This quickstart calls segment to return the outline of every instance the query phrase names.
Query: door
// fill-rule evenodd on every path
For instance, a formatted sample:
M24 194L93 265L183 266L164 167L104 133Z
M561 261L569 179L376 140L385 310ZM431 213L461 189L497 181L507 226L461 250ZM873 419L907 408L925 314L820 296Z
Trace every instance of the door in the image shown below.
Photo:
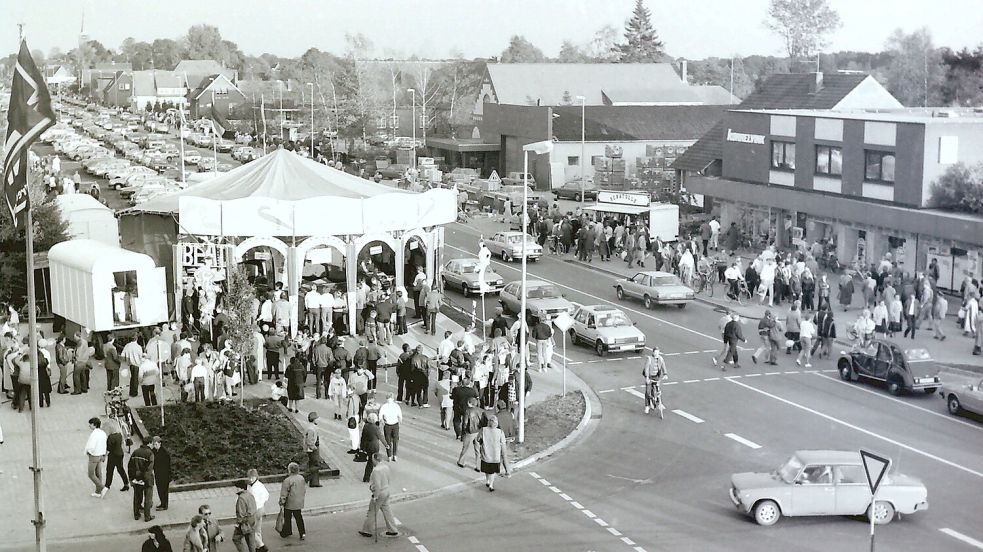
M576 313L574 317L575 322L573 326L574 332L579 336L583 336L586 330L588 315L589 313L583 309L579 309Z
M648 275L640 273L633 276L626 288L630 295L634 297L641 298L644 294L644 289L648 283Z
M840 515L857 515L863 513L869 505L871 496L865 474L862 466L856 465L834 466L835 497L836 505L835 514Z
M969 387L965 392L961 394L960 399L963 403L963 407L977 413L983 414L983 379L975 385Z
M893 357L889 347L883 343L879 343L877 346L877 351L871 365L871 376L880 379L886 379L889 370L891 366Z
M829 514L833 513L836 507L832 468L828 465L811 465L804 468L796 480L792 492L791 505L789 515L795 516Z

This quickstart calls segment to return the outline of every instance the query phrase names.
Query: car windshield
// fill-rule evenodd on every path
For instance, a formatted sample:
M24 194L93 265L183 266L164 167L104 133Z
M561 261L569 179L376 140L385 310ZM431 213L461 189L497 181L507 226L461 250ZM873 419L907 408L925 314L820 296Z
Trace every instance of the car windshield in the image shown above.
M557 298L561 297L559 290L554 286L549 285L529 289L528 294L528 298Z
M912 349L906 349L904 352L905 358L909 361L927 361L932 359L927 349L921 348L914 348Z
M460 266L460 272L463 274L470 274L478 272L477 263L462 263Z
M671 275L664 276L659 276L653 277L652 286L664 285L682 285L682 284L678 277Z
M521 235L511 235L507 237L507 242L510 244L517 245L521 243L523 236ZM524 235L528 244L535 244L535 240L529 235Z
M784 482L791 484L802 469L803 465L797 456L792 456L789 460L779 467L778 474Z
M630 326L633 324L623 312L610 312L610 313L597 314L597 327L617 327Z

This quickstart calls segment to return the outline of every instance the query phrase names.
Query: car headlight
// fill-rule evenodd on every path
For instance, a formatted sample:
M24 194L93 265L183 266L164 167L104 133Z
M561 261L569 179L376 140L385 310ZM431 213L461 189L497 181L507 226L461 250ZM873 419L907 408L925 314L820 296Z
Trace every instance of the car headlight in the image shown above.
M494 282L497 285L502 285L504 283L502 279L499 279Z

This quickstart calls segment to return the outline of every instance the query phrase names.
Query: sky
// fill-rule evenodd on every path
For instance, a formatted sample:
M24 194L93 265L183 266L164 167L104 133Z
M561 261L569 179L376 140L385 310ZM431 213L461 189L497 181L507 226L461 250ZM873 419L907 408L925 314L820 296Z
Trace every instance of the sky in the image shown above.
M224 38L236 42L245 54L256 55L267 52L286 57L297 57L310 47L338 53L344 50L346 33L362 33L372 41L377 58L410 56L445 58L458 51L467 58L497 56L506 46L511 35L522 34L548 56L556 56L563 40L585 43L606 23L621 31L634 6L634 0L167 0L158 3L139 0L6 0L0 31L0 42L14 53L17 42L17 23L23 23L29 47L48 54L54 46L65 52L76 45L84 9L86 35L115 50L126 36L149 42L156 38L179 38L194 24L207 23L218 27ZM669 55L697 60L710 56L785 55L780 40L763 25L770 0L694 0L680 1L645 0ZM983 0L829 0L844 24L831 37L827 52L846 50L877 52L896 27L909 32L925 25L932 34L936 45L959 49L983 44Z

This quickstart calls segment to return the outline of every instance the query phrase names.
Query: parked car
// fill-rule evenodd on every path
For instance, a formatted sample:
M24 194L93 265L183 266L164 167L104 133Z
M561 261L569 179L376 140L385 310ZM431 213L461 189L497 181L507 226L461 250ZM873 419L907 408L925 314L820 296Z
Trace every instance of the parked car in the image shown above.
M216 170L216 165L215 160L211 157L201 157L197 164L198 172L203 172Z
M564 297L555 285L539 280L526 280L526 300L528 312L542 320L551 320L562 312L573 314L574 310L574 305ZM504 311L512 313L519 313L521 309L521 281L513 281L506 285L500 294L501 303Z
M575 201L588 200L597 200L597 188L589 178L586 184L581 188L581 181L578 179L566 183L559 187L553 189L553 193L556 199L571 199Z
M850 351L841 351L837 366L841 378L846 381L873 380L883 382L891 394L898 395L908 392L919 391L930 394L936 392L941 384L938 368L925 348L917 348L903 349L891 341L875 338L868 347L858 347Z
M478 280L478 258L463 258L449 260L442 269L441 276L445 289L452 289L461 291L465 297L474 294L480 293L480 286ZM485 293L500 293L504 285L503 277L493 271L490 266L485 271L485 281L489 288Z
M530 173L529 174L521 172L509 172L505 178L503 178L501 182L503 186L522 186L528 182L528 186L532 189L536 188L534 176Z
M856 451L799 450L774 471L766 473L739 473L731 476L730 499L740 511L753 516L758 525L773 526L782 516L833 515L851 516L862 515L872 516L876 524L887 524L898 514L910 514L928 509L926 486L917 479L898 473L886 472L878 488L877 501L871 512L871 495L860 453Z
M679 308L684 308L688 302L692 301L695 295L692 289L684 285L678 277L669 273L658 271L640 272L629 278L617 280L614 286L619 300L630 298L641 300L646 308L652 308L657 305L675 305Z
M629 317L622 311L614 307L605 305L585 305L577 306L573 316L574 322L569 331L570 336L574 345L581 344L592 347L599 356L603 356L609 352L617 352L630 351L641 352L645 347L645 334L637 328Z
M217 151L224 153L230 152L233 146L234 146L234 142L224 139L220 139L216 144Z
M526 240L525 249L525 253L527 260L534 261L543 255L543 251L542 247L538 245L533 237L523 232L513 231L508 231L497 233L484 243L493 255L497 255L501 257L503 261L510 262L517 259L521 260L523 253L522 241L524 235Z
M951 414L956 415L965 410L979 415L983 415L983 379L975 383L964 380L960 380L955 382L945 381L940 388L939 393L946 401L948 409Z
M197 164L200 160L202 156L200 152L196 150L192 149L185 149L184 154L184 162L192 164Z

